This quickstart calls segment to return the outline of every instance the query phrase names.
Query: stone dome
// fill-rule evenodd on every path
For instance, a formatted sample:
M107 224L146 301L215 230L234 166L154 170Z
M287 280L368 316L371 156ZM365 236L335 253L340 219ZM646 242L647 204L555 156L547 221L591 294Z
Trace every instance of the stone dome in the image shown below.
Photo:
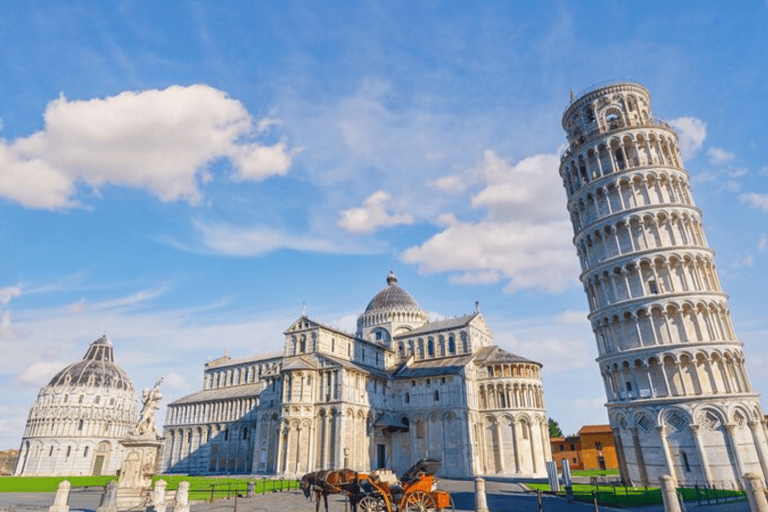
M378 292L370 301L365 311L367 313L376 310L387 309L420 311L421 309L413 297L406 291L397 285L397 278L391 270L387 278L387 286Z
M110 388L129 391L133 391L133 384L125 371L114 362L113 346L106 336L102 336L91 344L82 360L67 366L55 375L49 383L49 387L66 385L71 386L90 386L98 388Z

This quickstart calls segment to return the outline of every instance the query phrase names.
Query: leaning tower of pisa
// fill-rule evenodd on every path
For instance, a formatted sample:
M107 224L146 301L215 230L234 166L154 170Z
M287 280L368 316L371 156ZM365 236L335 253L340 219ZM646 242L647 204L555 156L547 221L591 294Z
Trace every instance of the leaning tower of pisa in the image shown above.
M574 228L574 241L581 264L581 278L590 307L589 319L596 337L599 369L606 387L608 416L616 441L622 477L636 485L657 485L662 474L669 474L682 486L704 485L737 486L745 472L768 477L768 450L765 423L757 394L753 391L745 366L742 342L736 337L731 322L727 295L721 289L713 257L703 232L701 211L694 204L687 173L681 159L677 135L669 125L652 117L649 92L639 84L624 81L600 84L572 99L561 119L569 144L561 158L560 171L568 197L567 205Z

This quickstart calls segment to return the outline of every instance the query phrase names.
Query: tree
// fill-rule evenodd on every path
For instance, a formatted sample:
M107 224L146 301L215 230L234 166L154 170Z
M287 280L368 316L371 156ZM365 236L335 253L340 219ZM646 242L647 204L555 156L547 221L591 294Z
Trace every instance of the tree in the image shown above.
M548 419L549 435L551 437L563 437L563 434L557 421L550 418Z

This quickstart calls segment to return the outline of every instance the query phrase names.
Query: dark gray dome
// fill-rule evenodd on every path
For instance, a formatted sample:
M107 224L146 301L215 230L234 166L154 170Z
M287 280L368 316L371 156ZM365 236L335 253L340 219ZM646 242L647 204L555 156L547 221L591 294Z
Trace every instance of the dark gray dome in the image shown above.
M378 292L369 303L365 311L366 313L371 311L385 308L389 308L403 310L421 310L418 304L415 300L408 292L397 286L397 278L392 270L387 278L387 286Z
M126 390L134 390L133 385L125 371L114 362L113 348L111 342L103 335L91 344L82 360L68 366L55 375L48 386L66 385L71 386L88 386Z

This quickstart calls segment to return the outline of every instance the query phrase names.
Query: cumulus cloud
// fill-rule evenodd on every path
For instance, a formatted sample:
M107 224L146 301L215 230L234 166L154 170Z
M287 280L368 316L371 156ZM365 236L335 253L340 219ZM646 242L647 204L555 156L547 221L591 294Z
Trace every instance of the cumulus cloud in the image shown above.
M97 190L107 184L146 189L164 201L185 200L194 204L201 200L197 182L209 178L206 168L213 161L224 158L232 162L235 179L256 180L286 173L291 163L291 156L284 143L264 145L254 140L255 134L274 121L256 124L244 106L221 91L205 85L173 86L163 90L129 91L108 98L79 101L60 97L47 105L44 115L44 129L30 136L0 143L0 196L31 208L67 208L77 204L76 189L80 183Z
M702 146L706 137L706 123L699 119L692 117L681 117L668 122L677 131L679 139L681 153L684 160L693 157Z
M763 211L768 212L768 194L748 193L740 196L740 200L744 203L751 207L763 210Z
M479 221L461 221L449 214L438 217L436 224L445 228L420 245L408 248L401 255L402 261L419 265L420 271L426 273L449 272L453 282L486 284L506 280L505 291L510 292L528 288L534 288L551 292L559 292L576 284L579 270L574 248L571 244L572 232L558 171L559 159L556 155L538 155L527 158L513 165L492 151L486 151L476 170L485 187L470 199L472 206L485 211L485 216Z
M707 150L707 155L711 164L721 164L729 162L735 159L735 154L720 148L712 147Z
M353 233L372 233L382 227L389 227L402 224L413 224L413 217L409 214L392 214L387 212L386 208L391 202L391 196L384 191L380 190L375 192L365 199L362 207L348 209L342 212L337 224L346 230Z

